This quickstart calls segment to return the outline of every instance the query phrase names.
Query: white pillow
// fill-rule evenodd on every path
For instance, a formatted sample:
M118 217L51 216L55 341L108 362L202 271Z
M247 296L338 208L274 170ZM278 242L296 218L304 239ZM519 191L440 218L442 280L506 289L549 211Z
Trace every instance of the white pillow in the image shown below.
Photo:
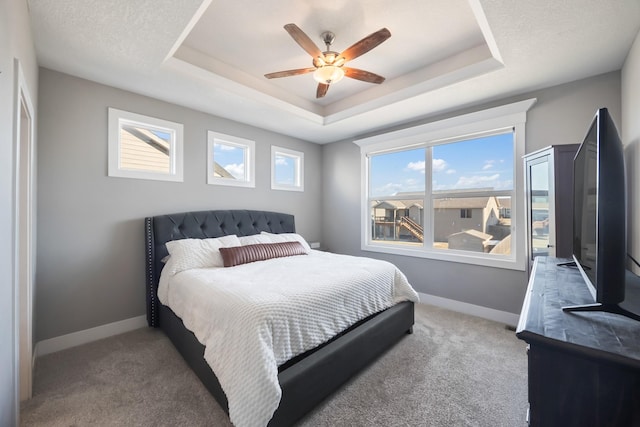
M272 239L267 236L260 234L256 234L254 235L245 236L241 236L240 235L239 240L242 246L254 244L273 243L275 243Z
M220 247L225 247L242 246L236 235L228 235L219 238L199 239L183 239L166 242L166 246L170 256L170 260L164 268L169 268L168 272L171 276L185 270L197 268L223 267L223 260L219 250Z
M303 237L298 234L294 233L283 233L277 234L269 233L264 231L259 235L265 237L269 239L269 241L259 243L276 243L294 241L300 242L304 249L307 254L312 250L309 245ZM252 235L248 237L253 237Z

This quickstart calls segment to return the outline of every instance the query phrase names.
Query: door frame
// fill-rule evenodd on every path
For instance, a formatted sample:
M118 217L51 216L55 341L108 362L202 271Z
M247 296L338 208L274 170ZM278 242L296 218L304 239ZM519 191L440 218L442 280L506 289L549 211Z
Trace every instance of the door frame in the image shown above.
M35 267L35 117L31 95L19 60L15 58L14 63L15 90L14 95L14 151L13 232L13 267L15 331L15 343L17 367L17 393L20 401L31 398L34 357L33 344L33 326Z

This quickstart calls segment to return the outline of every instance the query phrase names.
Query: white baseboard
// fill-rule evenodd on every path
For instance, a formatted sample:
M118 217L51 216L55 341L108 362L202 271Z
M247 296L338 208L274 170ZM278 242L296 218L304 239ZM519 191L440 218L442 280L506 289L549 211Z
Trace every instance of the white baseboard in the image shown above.
M128 319L100 326L37 342L34 349L34 359L41 356L105 338L127 332L147 326L146 315ZM517 326L519 315L489 308L423 293L419 293L421 303L429 304L443 308L491 320L503 323L510 326Z
M503 323L514 328L517 324L519 319L519 314L502 311L459 301L445 298L423 293L419 293L421 303L428 304L458 312L475 316Z
M36 344L34 353L36 357L59 351L87 343L134 330L147 326L146 315L128 319L84 330L53 338L40 341Z

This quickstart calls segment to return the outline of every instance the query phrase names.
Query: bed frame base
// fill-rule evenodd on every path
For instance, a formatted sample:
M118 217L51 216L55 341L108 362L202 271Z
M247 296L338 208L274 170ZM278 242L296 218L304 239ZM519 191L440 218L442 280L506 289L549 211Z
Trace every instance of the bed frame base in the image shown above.
M272 427L290 426L310 411L317 405L398 341L407 333L411 333L414 320L414 303L406 301L373 316L357 325L296 363L281 371L278 376L282 392L280 405L268 425ZM204 359L204 347L192 333L185 334L182 322L167 306L160 306L160 325L191 368L215 398L223 409L228 413L228 402L215 375Z

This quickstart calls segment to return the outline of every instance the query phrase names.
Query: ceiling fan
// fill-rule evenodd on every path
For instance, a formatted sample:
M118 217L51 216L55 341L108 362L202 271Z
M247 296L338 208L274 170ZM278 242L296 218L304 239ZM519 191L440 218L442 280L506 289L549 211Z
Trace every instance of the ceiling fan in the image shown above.
M344 76L366 82L378 84L382 83L385 78L371 72L344 66L346 62L354 59L371 50L389 38L391 34L388 29L383 28L367 36L340 53L331 50L331 46L336 36L331 32L326 31L321 34L322 39L326 46L326 51L322 52L308 36L295 24L291 23L284 26L285 29L291 36L313 59L313 67L289 70L265 74L268 79L299 75L313 72L315 80L319 82L315 98L320 98L325 96L330 85L341 80Z

